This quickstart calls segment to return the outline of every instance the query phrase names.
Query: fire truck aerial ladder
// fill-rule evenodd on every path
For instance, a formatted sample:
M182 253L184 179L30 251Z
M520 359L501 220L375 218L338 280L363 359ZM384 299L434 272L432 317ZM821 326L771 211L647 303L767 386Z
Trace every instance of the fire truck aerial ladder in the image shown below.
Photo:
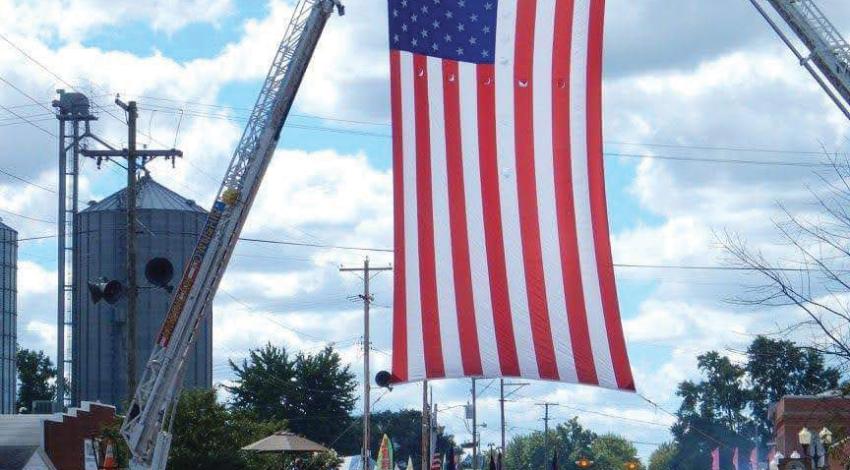
M766 0L779 14L808 50L808 55L804 55L793 43L757 0L750 0L759 12L796 56L800 62L811 74L842 112L850 120L850 46L813 0Z
M345 11L339 0L299 0L240 141L235 151L196 247L177 288L151 355L134 395L121 430L132 454L131 469L165 469L171 442L171 428L182 384L183 371L189 350L195 339L206 308L215 294L277 144L284 124L315 48L327 21L336 9L341 16Z

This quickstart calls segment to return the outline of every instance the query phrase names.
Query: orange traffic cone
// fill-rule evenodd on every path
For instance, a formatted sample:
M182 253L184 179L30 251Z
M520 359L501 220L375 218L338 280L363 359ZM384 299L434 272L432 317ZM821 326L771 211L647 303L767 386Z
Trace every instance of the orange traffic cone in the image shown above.
M114 453L114 448L113 444L110 439L107 443L102 464L102 468L109 470L118 469L118 464L115 458Z

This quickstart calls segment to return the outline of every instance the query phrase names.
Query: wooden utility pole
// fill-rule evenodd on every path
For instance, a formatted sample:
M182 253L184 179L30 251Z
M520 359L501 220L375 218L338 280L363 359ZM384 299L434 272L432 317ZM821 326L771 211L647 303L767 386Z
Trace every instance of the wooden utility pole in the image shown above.
M545 450L543 466L543 470L547 468L549 456L549 423L550 419L549 412L549 407L556 404L546 402L539 405L544 407L544 450Z
M506 421L505 404L509 395L514 393L521 388L530 384L527 382L505 382L504 379L500 379L500 409L501 447L502 459L504 460L506 453ZM505 393L505 387L515 387L507 396Z
M430 457L430 425L431 421L430 416L430 406L428 402L428 380L423 380L422 385L423 389L422 402L422 427L421 450L422 455L421 462L422 470L428 470L431 464Z
M176 149L164 150L146 150L138 151L137 146L137 131L138 107L135 101L124 102L116 98L115 103L127 113L128 139L128 148L121 150L83 150L81 155L98 159L98 166L101 159L105 158L124 157L127 161L127 187L125 192L126 204L126 259L127 283L125 291L127 300L126 319L127 379L127 389L128 399L132 400L136 388L137 364L136 355L137 297L138 293L136 249L137 219L136 211L137 193L137 180L138 158L142 158L144 162L157 157L171 158L182 157L182 152Z
M478 444L477 421L476 394L477 396L476 383L476 379L472 377L471 382L472 408L472 433L473 455L473 459L472 470L478 470Z
M364 288L363 294L359 296L363 300L364 306L364 327L363 344L364 366L363 391L363 443L361 448L362 470L370 470L368 464L370 457L369 449L370 441L370 408L371 402L370 395L371 391L370 362L370 307L373 297L370 292L370 281L373 274L376 275L383 271L391 271L392 267L388 266L382 267L370 267L369 258L365 257L363 267L351 268L340 267L340 272L363 272Z
M501 442L501 451L504 457L506 449L506 429L505 410L504 379L500 379L500 420Z
M126 205L127 218L126 247L127 291L127 372L128 394L132 399L136 386L136 330L137 290L136 267L136 167L136 136L138 112L137 104L134 100L126 104L116 98L116 103L126 111L128 116L128 141Z

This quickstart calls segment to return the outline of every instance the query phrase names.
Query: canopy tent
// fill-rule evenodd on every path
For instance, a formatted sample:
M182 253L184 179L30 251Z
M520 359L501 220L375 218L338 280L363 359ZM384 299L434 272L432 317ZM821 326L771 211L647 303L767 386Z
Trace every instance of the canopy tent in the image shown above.
M264 438L242 448L242 450L258 452L292 453L307 452L322 452L330 450L323 446L310 440L287 431L279 431L270 436Z

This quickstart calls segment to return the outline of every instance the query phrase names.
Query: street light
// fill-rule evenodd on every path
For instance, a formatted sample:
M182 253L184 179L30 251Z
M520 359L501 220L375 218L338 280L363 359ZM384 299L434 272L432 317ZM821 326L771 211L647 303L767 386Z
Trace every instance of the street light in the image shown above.
M588 468L593 465L594 462L586 458L580 458L579 460L575 461L576 466L580 468Z
M639 469L639 465L637 462L631 461L626 463L625 462L624 468L627 470L637 470Z
M832 444L832 438L833 436L831 432L828 428L825 427L820 431L819 436L820 438L822 443L827 446Z
M774 456L773 460L769 463L769 470L779 470L779 463L781 459L784 459L784 455L780 452L777 452Z

